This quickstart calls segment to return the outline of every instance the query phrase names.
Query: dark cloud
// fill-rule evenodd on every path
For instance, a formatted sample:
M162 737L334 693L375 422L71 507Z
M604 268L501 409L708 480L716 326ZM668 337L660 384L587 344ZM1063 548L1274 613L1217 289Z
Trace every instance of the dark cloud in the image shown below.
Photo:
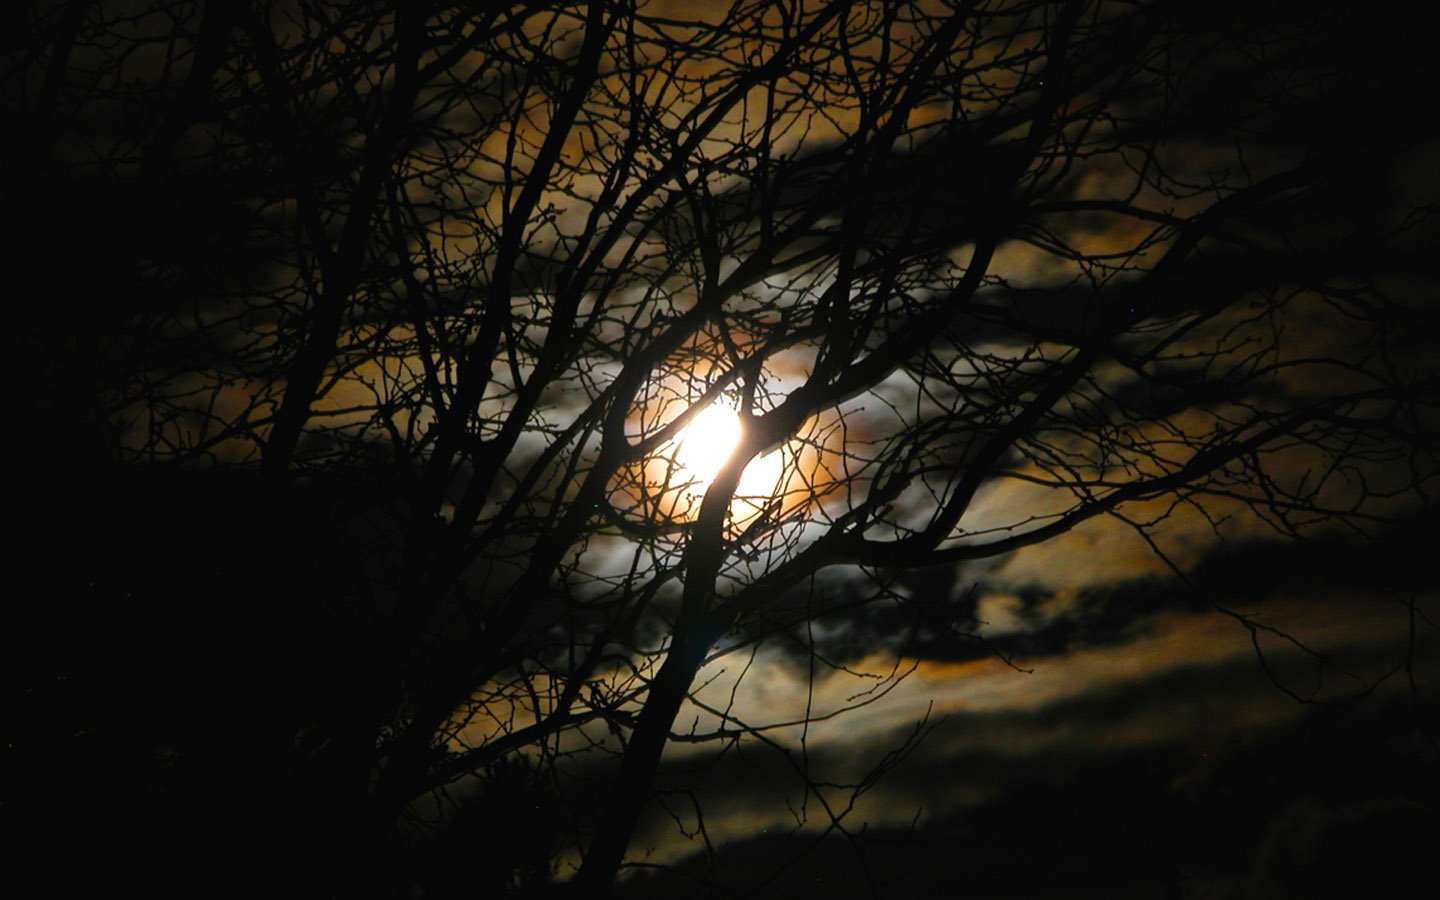
M1069 590L1033 585L1011 590L989 583L985 570L947 567L827 578L789 593L750 624L749 637L756 638L815 612L821 625L789 630L773 641L798 665L807 665L812 644L830 661L853 664L883 649L918 659L957 662L994 658L1035 660L1059 657L1078 648L1123 645L1152 631L1151 618L1163 613L1206 611L1217 605L1262 613L1269 602L1320 587L1330 591L1416 591L1433 583L1433 564L1426 549L1440 539L1440 516L1425 514L1391 526L1376 540L1359 540L1339 534L1321 535L1303 542L1258 539L1218 542L1185 573L1185 581L1151 574ZM1004 624L985 618L1003 609ZM1374 606L1368 601L1357 601L1362 608Z
M927 895L982 898L1350 896L1314 892L1316 884L1394 883L1423 872L1422 842L1432 831L1440 801L1431 773L1440 710L1424 687L1440 675L1428 557L1436 521L1422 516L1378 541L1242 542L1213 551L1189 572L1190 587L1150 579L1087 589L1065 596L1037 591L1013 597L1021 630L956 653L917 637L904 645L922 659L914 690L893 702L900 714L858 709L828 731L816 725L802 751L793 732L768 732L774 747L747 740L695 769L699 756L676 756L660 781L677 819L655 813L642 840L660 869L642 869L627 883L626 896L872 897ZM866 643L915 629L911 619L868 612L835 632L847 660L864 669ZM785 717L779 698L803 688L803 669L786 688L777 673L796 669L797 656L788 654L752 676L769 686L740 708L753 724ZM953 571L891 581L896 594L930 591L974 618L977 596L960 603ZM827 820L800 773L819 783L837 810L856 800L844 828L821 839ZM1220 598L1260 628L1258 656L1245 624L1207 605ZM1027 675L993 661L997 651L1012 653ZM933 729L914 741L929 696ZM1410 603L1418 604L1418 630L1408 630ZM815 689L819 704L838 690L826 684ZM702 809L712 850L697 835ZM1288 628L1293 641L1263 630Z
M1263 885L1283 884L1297 896L1332 896L1302 892L1332 877L1353 888L1365 875L1387 884L1424 870L1423 843L1433 831L1440 799L1428 774L1427 747L1415 741L1411 706L1401 692L1370 705L1302 708L1270 688L1252 664L1187 669L1029 712L951 715L873 789L876 795L845 824L851 837L836 832L820 840L825 821L810 800L810 826L800 830L786 810L800 809L804 790L773 755L732 753L704 773L706 786L695 791L710 822L715 851L682 858L674 871L642 870L627 884L626 897L753 895L759 897L897 897L921 894L952 897L1175 897L1292 896L1258 893ZM849 747L812 747L807 758L817 780L846 783L909 736L898 730ZM652 847L664 827L656 821Z

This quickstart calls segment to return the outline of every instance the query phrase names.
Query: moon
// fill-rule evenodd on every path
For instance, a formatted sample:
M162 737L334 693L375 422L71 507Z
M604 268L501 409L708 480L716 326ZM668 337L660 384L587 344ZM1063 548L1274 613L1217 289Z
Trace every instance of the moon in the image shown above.
M681 469L682 481L695 484L701 491L714 479L739 442L742 434L741 424L737 412L720 403L714 403L698 414L681 432L675 457Z
M730 457L742 436L742 425L737 410L717 401L698 414L678 435L675 455L680 483L687 484L687 493L698 496L704 492ZM754 459L746 466L736 492L737 497L768 497L775 492L782 470L781 453L775 452Z

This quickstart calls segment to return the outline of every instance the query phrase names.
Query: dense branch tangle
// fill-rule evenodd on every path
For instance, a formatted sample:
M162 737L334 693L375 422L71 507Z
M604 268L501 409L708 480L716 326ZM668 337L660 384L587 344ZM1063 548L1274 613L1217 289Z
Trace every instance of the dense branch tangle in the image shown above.
M379 669L360 717L333 745L359 758L373 826L384 829L421 794L523 749L550 758L615 731L625 739L618 777L586 852L579 883L600 890L616 873L675 717L698 670L748 627L790 628L774 601L832 565L922 565L999 555L1107 513L1175 500L1254 506L1291 531L1315 515L1366 513L1368 467L1390 458L1435 385L1411 380L1369 333L1412 313L1372 289L1336 280L1363 252L1313 265L1328 234L1301 230L1285 210L1323 195L1337 170L1370 162L1360 151L1231 154L1229 147L1166 148L1166 129L1184 131L1219 68L1238 66L1234 35L1181 39L1187 4L1056 2L737 2L729 6L601 1L463 5L293 2L262 13L223 4L162 3L157 44L188 64L148 75L185 101L150 105L122 93L106 65L93 75L117 107L146 107L152 139L104 145L98 164L133 176L224 185L246 240L266 253L258 272L142 328L147 347L205 347L196 363L149 370L115 392L116 423L134 455L260 465L271 486L339 478L385 498L406 524L371 537L361 569ZM686 427L712 404L735 409L744 428L733 454L708 483L687 482L676 449ZM1240 123L1255 145L1281 143L1284 104L1320 103L1324 69L1300 90L1279 86ZM1356 343L1302 354L1285 329L1314 316L1348 317ZM757 489L741 476L757 459L784 468Z

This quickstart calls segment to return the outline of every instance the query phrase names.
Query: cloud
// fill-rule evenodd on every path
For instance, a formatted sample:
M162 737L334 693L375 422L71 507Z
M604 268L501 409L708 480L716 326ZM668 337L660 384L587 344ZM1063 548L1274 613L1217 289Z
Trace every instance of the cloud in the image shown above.
M1407 703L1408 687L1394 667L1404 659L1409 608L1388 595L1347 591L1296 593L1280 589L1249 610L1260 620L1288 628L1298 644L1269 633L1260 639L1268 674L1244 624L1216 610L1146 610L1125 639L1092 646L1077 644L1053 655L1014 660L1026 673L995 659L901 661L904 679L889 684L896 663L880 654L840 670L821 667L815 682L785 654L757 652L743 678L733 659L701 675L713 678L701 698L732 697L735 716L755 725L796 720L808 709L821 716L853 703L866 687L890 690L884 701L803 727L793 724L763 732L770 745L744 739L716 758L706 746L678 745L669 753L661 785L693 835L702 809L708 837L717 852L756 853L775 862L822 832L829 820L818 798L847 813L846 826L924 841L956 828L982 828L987 810L1043 789L1068 797L1104 795L1106 784L1168 804L1203 803L1233 762L1285 741L1329 709L1295 702L1270 680L1323 701L1350 701L1361 722L1334 726L1348 734L1383 709L1393 718ZM703 840L679 836L675 822L656 812L637 841L651 863L696 865ZM998 632L1022 633L1026 623L1015 595L993 594L979 604L1001 622ZM1417 654L1415 674L1422 684L1435 683L1440 665ZM1434 593L1417 597L1422 610L1436 619L1440 600ZM916 745L906 745L926 716L935 728ZM1440 643L1433 632L1417 636L1432 658ZM694 709L681 715L678 725L708 724ZM806 789L802 773L827 787Z

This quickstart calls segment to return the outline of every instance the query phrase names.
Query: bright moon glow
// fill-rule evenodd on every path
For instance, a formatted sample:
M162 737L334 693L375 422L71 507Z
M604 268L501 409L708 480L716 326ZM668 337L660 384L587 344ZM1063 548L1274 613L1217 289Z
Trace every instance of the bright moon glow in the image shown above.
M721 403L714 403L696 416L680 433L677 439L675 460L678 465L677 481L688 486L687 491L702 494L729 458L742 436L741 424L737 412ZM777 452L753 459L743 472L736 496L767 497L774 493L781 473L781 454Z
M718 403L710 406L701 412L682 430L676 455L686 482L694 481L706 484L713 480L741 438L741 425L736 412Z

